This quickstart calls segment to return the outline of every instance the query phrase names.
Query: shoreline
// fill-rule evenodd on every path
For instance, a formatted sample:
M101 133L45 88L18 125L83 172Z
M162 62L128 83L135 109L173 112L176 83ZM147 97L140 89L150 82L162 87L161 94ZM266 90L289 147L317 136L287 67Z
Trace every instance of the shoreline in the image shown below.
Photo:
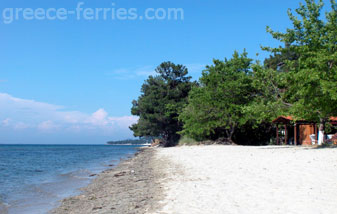
M0 179L0 214L10 213L21 214L44 214L49 212L60 205L60 201L66 198L77 195L81 193L80 189L87 186L102 172L116 166L121 162L134 156L140 147L132 146L117 146L95 145L83 145L79 146L75 145L41 145L37 146L15 145L15 147L5 146L0 148L6 158L1 159L3 166L0 172L4 175ZM23 158L17 159L16 157L19 151Z
M335 201L337 197L337 149L323 149L303 147L271 146L252 147L212 145L213 146L185 146L169 148L144 148L132 158L121 162L117 167L105 171L97 176L90 185L82 189L82 194L77 196L64 199L60 207L53 210L52 214L99 214L107 213L126 214L169 214L177 213L186 214L193 213L197 214L236 213L259 213L263 214L304 213L335 213L337 209Z
M2 202L0 202L0 213L2 213L7 214L8 212L8 205Z
M159 170L159 165L164 164L164 161L159 161L155 159L155 155L156 149L152 148L141 148L129 159L123 160L115 167L104 171L96 175L95 179L86 187L80 189L81 193L75 196L66 198L61 201L59 206L49 211L49 213L56 214L62 214L67 213L71 214L100 213L122 213L139 214L154 211L160 209L160 204L156 203L164 198L161 189L159 179L165 177L165 174Z

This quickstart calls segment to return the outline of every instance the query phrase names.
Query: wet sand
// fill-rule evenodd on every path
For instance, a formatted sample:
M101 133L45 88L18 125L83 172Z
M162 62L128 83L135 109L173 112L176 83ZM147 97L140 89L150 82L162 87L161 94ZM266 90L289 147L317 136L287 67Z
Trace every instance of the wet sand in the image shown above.
M7 214L8 212L8 206L7 206L4 204L0 202L0 214Z
M87 214L96 213L141 214L154 211L160 209L160 205L157 201L163 200L162 188L159 180L165 177L165 173L160 170L166 163L162 160L155 160L154 155L155 149L147 148L141 150L131 159L123 161L115 168L107 170L98 175L89 186L81 189L83 194L65 199L61 202L61 206L51 211L54 214Z

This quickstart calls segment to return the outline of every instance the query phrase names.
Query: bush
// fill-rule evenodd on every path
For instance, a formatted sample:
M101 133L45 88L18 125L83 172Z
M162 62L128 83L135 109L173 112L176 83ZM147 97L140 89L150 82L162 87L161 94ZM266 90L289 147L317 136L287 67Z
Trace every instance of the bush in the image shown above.
M178 145L180 146L187 145L198 145L201 144L197 141L191 138L186 136L182 136L179 141Z

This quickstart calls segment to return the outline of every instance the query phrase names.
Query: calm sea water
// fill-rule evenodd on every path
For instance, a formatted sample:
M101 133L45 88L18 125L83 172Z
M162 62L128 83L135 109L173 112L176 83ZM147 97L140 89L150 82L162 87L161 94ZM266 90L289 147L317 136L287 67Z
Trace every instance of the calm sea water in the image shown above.
M79 193L78 188L85 186L93 179L90 175L98 173L108 168L110 164L117 165L120 159L130 157L136 152L139 147L133 146L90 145L0 145L0 213L19 214L35 214L46 213L58 204L60 199Z

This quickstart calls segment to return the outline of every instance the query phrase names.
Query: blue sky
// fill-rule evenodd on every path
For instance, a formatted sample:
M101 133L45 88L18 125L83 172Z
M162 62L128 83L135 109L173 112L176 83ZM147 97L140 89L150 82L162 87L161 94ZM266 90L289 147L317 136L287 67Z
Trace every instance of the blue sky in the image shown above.
M269 54L260 51L260 45L269 45L274 46L278 44L265 31L267 24L276 30L284 30L291 25L287 17L287 8L296 8L300 1L290 0L248 0L234 1L196 0L192 1L182 0L136 0L119 0L113 1L102 0L98 1L84 1L84 7L99 8L111 7L114 2L114 8L136 8L140 13L148 8L182 8L184 12L184 20L78 20L71 18L64 20L17 20L5 25L1 16L0 26L0 143L103 143L107 140L130 138L132 134L127 127L138 119L130 115L131 101L140 95L140 87L149 74L153 73L154 68L165 60L186 65L196 80L204 66L211 63L213 58L222 59L231 55L235 49L241 51L245 48L253 59L262 59ZM6 8L65 8L71 10L75 9L79 1L69 0L1 0L0 5L1 12Z

